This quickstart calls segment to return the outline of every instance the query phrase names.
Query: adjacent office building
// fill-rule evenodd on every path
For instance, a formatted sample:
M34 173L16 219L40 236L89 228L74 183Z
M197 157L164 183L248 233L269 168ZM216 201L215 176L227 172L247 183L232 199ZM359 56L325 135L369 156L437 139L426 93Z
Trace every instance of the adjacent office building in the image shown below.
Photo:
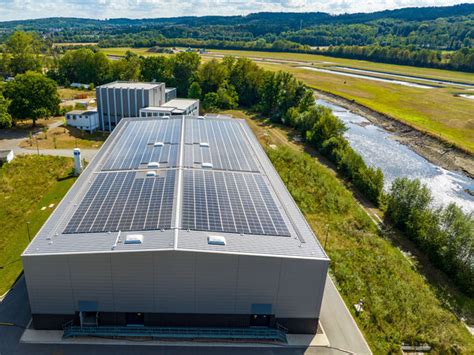
M202 327L222 338L224 329L240 329L231 338L242 337L246 329L256 332L263 330L316 334L329 260L256 138L244 120L220 117L173 116L167 119L153 118L126 118L121 120L98 153L24 252L22 257L34 329L66 329L65 336L91 335L110 336L136 333L157 336L166 327L189 327L182 331L166 328L168 337L183 337L195 327ZM252 335L254 339L268 334Z
M123 82L118 81L102 85L96 88L97 106L99 114L99 122L101 130L112 131L123 117L139 117L141 108L152 106L157 108L166 102L166 89L164 83L152 83L130 82Z
M140 117L164 117L185 115L192 116L199 116L199 100L191 99L173 99L158 107L147 107L140 110Z

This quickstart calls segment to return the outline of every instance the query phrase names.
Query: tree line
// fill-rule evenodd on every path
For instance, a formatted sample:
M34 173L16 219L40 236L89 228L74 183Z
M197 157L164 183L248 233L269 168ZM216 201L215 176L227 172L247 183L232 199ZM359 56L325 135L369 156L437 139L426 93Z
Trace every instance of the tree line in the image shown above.
M418 180L410 180L406 178L400 178L393 181L387 201L387 214L395 225L420 247L435 265L445 272L470 296L474 296L474 219L473 213L465 213L453 203L445 207L433 207L431 191Z
M474 47L463 47L457 50L447 52L442 50L410 45L401 45L393 46L386 44L354 45L331 45L327 47L312 47L287 39L277 39L273 41L268 41L261 39L244 41L240 40L224 40L216 39L206 40L190 38L165 38L161 36L146 38L135 38L135 34L129 38L105 39L99 40L99 47L125 47L129 46L138 48L159 47L183 47L234 50L250 50L270 52L286 52L323 55L342 58L359 59L377 62L443 69L470 72L474 72Z

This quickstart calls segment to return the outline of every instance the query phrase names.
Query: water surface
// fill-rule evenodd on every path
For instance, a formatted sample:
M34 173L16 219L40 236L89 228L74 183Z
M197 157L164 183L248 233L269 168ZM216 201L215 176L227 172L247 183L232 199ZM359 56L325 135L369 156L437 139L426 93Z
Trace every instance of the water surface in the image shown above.
M317 100L317 103L332 109L334 114L344 122L349 130L344 134L351 145L364 159L369 166L380 167L385 176L387 190L396 177L402 177L417 178L431 189L435 205L444 205L454 202L467 211L474 211L474 196L469 195L465 190L467 189L474 190L474 180L455 172L449 171L431 163L408 147L395 140L394 135L387 131L370 123L367 119L342 107L323 100Z

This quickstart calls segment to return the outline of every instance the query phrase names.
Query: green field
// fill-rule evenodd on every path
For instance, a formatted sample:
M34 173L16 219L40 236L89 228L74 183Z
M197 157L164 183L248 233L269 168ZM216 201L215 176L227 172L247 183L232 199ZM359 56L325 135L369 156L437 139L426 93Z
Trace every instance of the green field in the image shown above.
M474 73L468 73L445 70L397 65L372 62L360 60L349 59L309 54L293 53L271 52L246 51L232 50L214 50L210 49L208 54L218 54L240 56L260 58L299 61L324 65L335 65L351 67L361 69L372 70L396 74L416 76L433 79L439 79L449 81L456 81L474 84Z
M373 81L357 78L345 77L286 66L262 65L269 70L283 70L291 72L299 79L303 81L310 87L337 95L361 104L369 108L401 121L421 131L440 138L464 150L474 153L474 100L455 96L453 94L459 91L449 88L423 89Z
M170 54L148 52L148 48L141 48L121 47L118 47L114 48L100 48L101 51L108 55L117 56L125 56L126 52L128 51L132 51L132 52L137 54L138 55L146 56L161 55L168 55Z
M29 243L27 227L27 222L31 222L29 226L32 239L60 201L75 181L70 175L74 163L71 158L32 155L16 157L11 163L3 165L0 169L0 200L2 204L0 211L0 223L2 230L0 237L0 295L4 294L12 285L22 270L20 255ZM52 208L48 207L53 204Z
M453 95L463 91L459 89L450 87L427 89L404 86L395 84L368 80L360 78L344 77L328 73L317 72L299 68L286 64L271 64L258 62L258 64L268 70L282 70L290 72L309 86L315 89L325 91L354 101L409 125L421 131L437 137L466 151L474 154L474 100L455 96Z

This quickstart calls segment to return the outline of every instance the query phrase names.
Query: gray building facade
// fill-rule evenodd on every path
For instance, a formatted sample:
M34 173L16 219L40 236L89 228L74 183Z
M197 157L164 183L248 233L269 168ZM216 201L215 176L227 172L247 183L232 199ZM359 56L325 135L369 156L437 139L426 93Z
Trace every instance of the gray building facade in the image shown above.
M166 102L166 97L165 93L166 89L164 83L151 83L129 82L122 82L118 81L99 86L96 89L97 106L99 114L99 122L101 130L109 131L113 130L122 118L139 116L140 109L150 106L160 106Z
M123 326L127 325L156 326L222 327L283 326L291 333L316 334L329 260L256 138L243 119L180 116L166 119L154 118L124 118L24 252L22 257L34 329L60 329L67 323L83 324L86 319L93 319L96 326Z

